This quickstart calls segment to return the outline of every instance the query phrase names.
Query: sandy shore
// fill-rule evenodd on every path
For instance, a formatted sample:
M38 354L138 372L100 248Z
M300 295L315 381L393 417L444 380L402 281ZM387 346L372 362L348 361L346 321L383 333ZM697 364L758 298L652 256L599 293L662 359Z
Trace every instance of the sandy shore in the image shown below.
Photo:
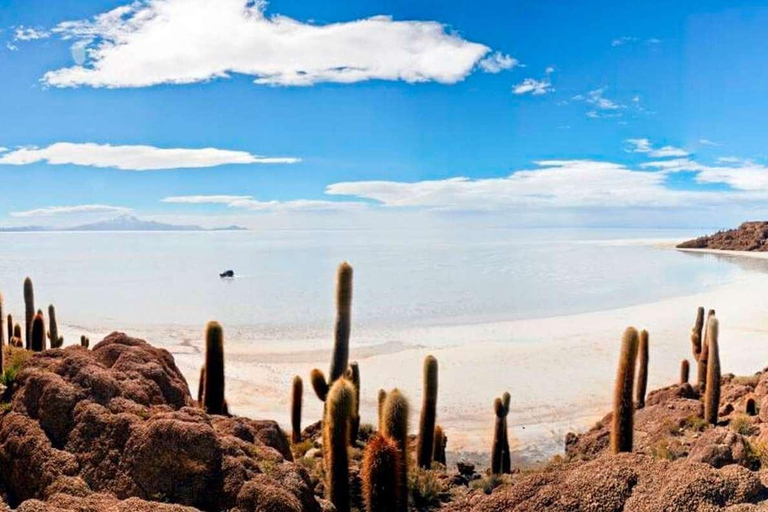
M516 456L529 461L540 461L562 451L564 435L571 430L584 430L609 410L619 342L624 327L632 325L650 332L650 389L666 385L677 380L680 359L691 358L689 336L697 306L716 309L721 322L721 351L724 371L747 375L761 369L768 363L768 301L762 300L768 285L768 273L749 272L727 285L715 287L703 293L612 310L549 318L455 326L437 326L384 331L354 331L350 359L359 361L362 381L361 412L363 423L376 423L376 391L400 387L412 402L412 430L416 428L421 397L421 364L425 355L434 354L439 362L440 382L438 421L448 433L450 451L485 453L489 450L494 420L492 406L493 399L508 390L513 397L509 421ZM304 424L320 419L322 407L306 380L312 367L327 371L332 343L330 326L328 337L290 343L250 338L248 330L227 329L227 353L228 399L233 412L257 418L273 418L288 427L289 389L293 374L305 378ZM130 330L131 334L164 344L174 355L195 394L201 358L200 329L169 327L167 332ZM753 259L768 259L766 254L696 251L702 257L731 258L737 264L748 266Z

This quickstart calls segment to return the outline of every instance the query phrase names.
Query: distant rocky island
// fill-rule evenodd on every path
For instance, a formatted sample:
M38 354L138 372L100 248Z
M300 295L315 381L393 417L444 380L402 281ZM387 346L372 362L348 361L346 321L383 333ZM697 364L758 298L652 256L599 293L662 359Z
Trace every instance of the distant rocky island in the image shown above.
M738 228L729 230L719 231L711 235L701 237L681 243L676 247L682 249L708 249L742 251L768 251L768 221L751 221L742 223Z
M60 232L79 231L198 231L241 231L246 230L246 228L234 225L225 227L208 229L197 225L179 225L163 223L153 221L143 220L131 215L122 215L115 218L103 221L66 228L55 228L39 226L28 226L20 227L0 228L0 232L43 232L56 231Z

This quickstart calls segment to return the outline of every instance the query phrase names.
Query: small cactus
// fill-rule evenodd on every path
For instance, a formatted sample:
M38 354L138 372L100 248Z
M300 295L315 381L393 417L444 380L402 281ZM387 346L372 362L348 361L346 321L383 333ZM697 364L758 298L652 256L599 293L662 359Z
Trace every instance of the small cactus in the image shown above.
M641 410L645 405L645 397L647 389L648 375L649 349L649 336L646 330L640 331L639 350L637 365L636 402L636 408Z
M419 432L417 448L417 462L420 468L429 469L431 465L434 446L434 432L436 421L436 408L438 389L438 363L435 357L428 355L425 359L423 365L423 397L419 428Z
M680 367L680 385L688 384L689 380L689 373L690 369L688 359L682 359Z
M20 339L22 339L22 332L20 324L16 323L14 327L13 336L14 337Z
M206 331L205 380L203 402L205 411L210 414L221 415L225 414L225 384L224 361L224 344L223 331L221 326L218 322L212 321L207 324Z
M387 438L395 442L398 448L401 460L398 498L397 506L394 510L398 512L408 512L408 427L409 403L403 394L395 387L387 396L383 409L382 434Z
M357 362L351 362L347 371L347 375L355 391L355 407L351 416L350 435L350 443L353 447L357 440L359 432L360 422L359 408L360 406L360 376L359 367Z
M9 341L10 343L10 339L14 337L13 328L13 319L11 314L7 314L7 332Z
M205 379L205 366L203 365L200 370L199 377L199 382L197 394L197 400L198 406L202 408L204 399Z
M337 512L350 512L349 462L348 453L350 419L354 408L354 387L345 379L337 379L329 391L326 402L325 416L323 422L323 452L325 465L326 485L326 497L336 508Z
M300 376L296 375L293 379L292 383L291 406L292 442L295 444L300 443L302 439L301 434L302 399L303 399L303 382Z
M633 423L634 405L632 396L636 361L639 341L639 336L636 329L630 327L625 330L623 335L620 355L615 384L611 436L611 448L613 453L626 452L631 452L633 443Z
M751 397L748 397L745 403L745 413L750 416L754 416L758 413L757 412L756 402L754 397L750 396Z
M328 379L326 379L322 371L318 369L313 369L310 376L310 381L316 394L321 401L325 401L329 390L335 381L345 375L348 367L350 327L351 323L351 312L353 269L346 261L339 265L337 272L336 305L335 339Z
M368 443L365 449L361 472L364 500L367 512L390 512L397 509L401 487L400 482L402 460L400 452L395 442L377 433Z
M719 354L719 343L718 336L719 326L717 318L712 314L707 321L707 330L706 337L708 348L708 359L707 376L704 399L705 411L705 420L709 423L713 425L717 423L719 409L721 381L721 374Z
M60 348L63 344L63 337L58 335L58 328L57 324L55 308L53 304L51 304L48 309L49 315L49 329L48 338L50 341L51 348Z
M435 428L434 439L433 456L433 460L438 463L442 464L443 466L447 466L446 461L446 452L447 438L445 435L441 426L437 425Z
M35 352L41 352L46 350L46 337L45 322L43 316L39 313L33 317L32 329L31 350Z
M84 335L81 335L80 342L82 347L88 349L90 343L89 338Z
M383 431L383 422L382 424L383 416L383 410L385 403L387 395L386 391L384 389L380 389L378 393L378 431L381 432Z
M34 300L34 291L33 284L30 278L26 276L24 283L24 292L26 332L25 330L26 338L26 348L31 350L31 345L32 323L35 315Z

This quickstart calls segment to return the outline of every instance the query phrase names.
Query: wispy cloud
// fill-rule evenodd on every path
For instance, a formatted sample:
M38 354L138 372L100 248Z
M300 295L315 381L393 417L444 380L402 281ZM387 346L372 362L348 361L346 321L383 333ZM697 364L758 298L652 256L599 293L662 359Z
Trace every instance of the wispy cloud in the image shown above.
M289 86L305 86L323 82L351 83L367 80L401 80L411 83L432 81L449 84L462 80L476 68L493 73L515 66L516 61L508 56L492 52L488 46L466 40L440 23L432 21L396 21L388 16L377 16L353 21L327 24L305 23L285 16L265 14L266 2L243 0L142 0L116 8L92 19L61 23L53 32L79 45L86 59L82 64L46 73L43 79L46 84L57 87L143 87L161 84L183 84L228 77L235 73L252 76L258 84Z
M136 171L142 171L212 167L230 164L292 164L301 160L293 157L265 157L244 152L211 148L194 149L178 148L162 148L140 145L125 145L121 146L105 144L85 143L70 143L60 142L44 148L30 147L20 148L0 154L0 165L27 165L43 162L53 165L73 165Z
M177 196L167 197L162 200L163 203L180 204L190 204L199 205L203 204L224 205L228 207L253 211L267 212L284 211L335 211L366 208L367 204L359 202L314 200L301 199L285 201L260 201L250 196L206 195L197 195L193 196Z
M613 39L611 42L611 47L618 47L627 45L631 44L644 43L648 45L657 45L661 43L661 40L657 38L648 38L643 40L640 38L632 36L624 36Z
M519 95L527 94L529 93L534 96L547 94L556 90L552 85L550 77L555 70L554 67L547 67L545 71L545 78L539 80L532 78L527 78L522 82L514 86L512 90L514 94Z
M721 146L721 144L706 138L703 138L699 139L699 144L706 146L717 147Z
M96 204L86 204L88 205L65 206L54 206L24 211L10 212L11 217L21 218L40 217L49 217L62 215L81 214L92 214L96 213L103 214L108 213L112 214L121 213L127 213L133 211L129 208Z
M15 27L14 34L14 41L31 41L48 38L52 34L44 29L27 27L23 26Z
M730 165L707 165L685 158L679 159L645 163L640 167L660 169L667 173L686 171L696 173L695 179L697 183L718 184L725 184L738 190L752 192L768 192L768 167L748 160L730 159L726 161L720 160L721 163Z
M690 153L686 150L669 145L664 146L660 148L654 148L649 139L644 138L625 139L625 151L632 153L641 153L646 154L650 157L655 158L670 158L687 157Z

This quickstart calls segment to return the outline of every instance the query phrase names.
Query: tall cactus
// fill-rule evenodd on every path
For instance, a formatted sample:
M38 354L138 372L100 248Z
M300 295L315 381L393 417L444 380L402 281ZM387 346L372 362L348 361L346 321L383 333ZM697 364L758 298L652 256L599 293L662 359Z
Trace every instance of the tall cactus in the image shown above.
M13 318L11 314L7 314L7 331L9 343L10 345L10 341L13 337L14 336L13 331Z
M417 462L420 468L429 469L431 465L434 445L434 432L436 421L436 408L438 389L438 362L434 356L429 355L424 359L423 368L423 398L420 418L417 451Z
M50 341L51 348L60 348L63 344L63 337L58 335L58 326L57 324L55 308L53 304L51 304L48 309L49 315L49 330L48 337Z
M614 397L611 436L611 448L613 453L626 452L631 452L633 443L633 417L634 413L633 390L635 367L638 349L639 337L637 329L630 327L625 330L623 335L614 391Z
M393 510L397 512L408 512L408 431L409 403L403 394L395 387L387 396L383 409L382 434L387 438L393 440L396 444L400 453L401 460L398 499L397 507Z
M649 336L647 331L643 329L640 333L639 345L639 349L637 369L636 398L636 408L640 409L645 406L645 397L647 389L648 375L649 351Z
M354 408L354 387L345 379L336 379L327 396L325 412L323 423L323 451L325 465L326 485L326 497L335 505L337 512L350 512L349 465L348 452L350 419Z
M494 400L495 422L494 435L493 439L491 461L491 469L492 473L497 475L509 471L510 462L506 462L510 459L507 429L507 417L510 405L509 394L505 393L502 398L498 398Z
M706 339L708 347L708 359L707 376L704 401L705 409L705 420L709 423L713 425L717 423L719 408L721 385L721 374L719 354L719 342L718 338L719 330L719 324L717 319L713 314L708 318Z
M349 379L355 391L355 406L351 416L350 433L350 442L352 446L354 446L358 437L360 424L360 416L359 412L360 402L360 376L359 367L357 362L352 362L349 366L347 373Z
M295 375L292 382L291 406L292 443L296 444L301 442L301 421L302 411L303 389L303 382L300 376Z
M435 428L434 438L433 457L434 461L443 465L446 466L446 451L447 439L441 426L437 425Z
M378 393L378 431L381 432L383 431L383 411L386 400L387 394L384 389L380 389Z
M698 390L702 395L705 392L707 375L708 372L707 368L709 356L708 351L709 346L707 338L708 336L708 329L704 329L703 335L700 336L700 351L697 360L697 386ZM711 309L707 312L706 325L708 325L710 318L715 315L715 311Z
M502 465L501 469L503 474L507 474L511 473L511 456L508 435L508 415L510 411L511 401L511 395L506 391L502 396L502 404L506 413L503 419L503 436L502 440L503 442Z
M4 310L3 305L3 296L0 291L0 347L5 346L5 328L1 325L5 317L3 313ZM10 335L8 338L10 342ZM1 371L2 366L0 370Z
M34 316L32 325L31 350L35 352L41 352L46 350L46 335L45 322L43 316L39 313Z
M205 411L210 414L221 415L225 415L225 384L224 361L224 345L223 330L221 326L218 322L213 321L208 323L206 328L205 381L204 395L203 398Z
M343 376L347 370L349 354L349 343L351 319L351 310L353 275L353 269L346 261L339 265L337 272L335 337L334 345L328 378L326 379L322 371L318 369L313 369L310 376L310 381L316 394L321 401L325 401L329 390L335 381Z
M689 380L689 374L690 370L689 363L687 359L683 359L681 362L680 371L680 385L688 384Z
M396 443L380 434L376 434L368 443L365 450L361 472L364 499L366 512L390 512L397 509L399 496L401 490L400 481L402 460Z
M34 298L34 293L33 284L30 278L26 276L24 283L25 320L26 324L26 329L25 333L26 337L26 348L31 350L31 345L32 323L35 315Z

